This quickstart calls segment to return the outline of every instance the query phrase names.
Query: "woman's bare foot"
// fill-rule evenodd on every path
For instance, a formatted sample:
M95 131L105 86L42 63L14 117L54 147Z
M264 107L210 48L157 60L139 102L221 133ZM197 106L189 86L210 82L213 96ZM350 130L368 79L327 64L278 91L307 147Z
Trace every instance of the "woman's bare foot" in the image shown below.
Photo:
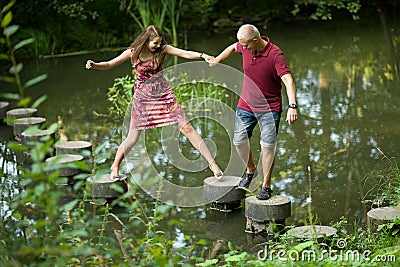
M118 167L111 166L110 171L111 169L110 180L114 181L119 180L119 173L118 175L119 170Z
M217 179L221 179L223 177L223 173L219 167L216 163L214 159L211 164L209 166L210 169L213 173L215 178Z

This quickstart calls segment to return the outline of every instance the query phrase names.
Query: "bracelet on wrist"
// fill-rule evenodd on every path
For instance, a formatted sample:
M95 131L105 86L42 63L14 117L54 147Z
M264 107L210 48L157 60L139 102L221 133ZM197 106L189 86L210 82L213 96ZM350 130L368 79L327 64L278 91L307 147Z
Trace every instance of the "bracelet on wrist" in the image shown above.
M203 59L205 59L203 57L204 53L202 52L201 51L200 58Z

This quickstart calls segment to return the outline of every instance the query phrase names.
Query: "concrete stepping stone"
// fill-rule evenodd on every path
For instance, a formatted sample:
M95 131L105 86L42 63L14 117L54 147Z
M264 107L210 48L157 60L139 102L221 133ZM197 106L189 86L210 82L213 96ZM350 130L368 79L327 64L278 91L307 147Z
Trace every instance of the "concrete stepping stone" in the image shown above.
M26 130L31 126L38 125L39 127L43 125L46 121L46 119L41 117L27 117L25 118L21 118L14 120L13 125L13 133L15 136L19 136Z
M400 206L389 206L385 207L377 208L370 210L367 214L367 225L369 229L373 232L376 232L379 226L379 225L388 223L395 218L400 218Z
M293 228L288 231L288 235L296 238L303 239L317 239L320 243L323 239L332 237L337 233L337 229L333 227L320 225L310 225L306 226L302 226Z
M85 150L91 153L92 153L92 145L90 142L84 141L68 141L64 142L60 142L55 145L57 155L64 154L75 154L80 155L84 154Z
M35 129L31 131L25 131L21 133L21 143L26 146L30 147L32 142L40 142L44 137L48 137L51 139L55 140L55 131L53 130L51 131L49 130Z
M72 178L74 176L82 172L80 169L75 167L76 166L71 166L72 164L83 160L83 156L70 154L64 154L62 155L57 155L46 159L46 162L53 167L48 168L47 172L49 175L55 171L55 170L59 170L60 173L59 176L68 177Z
M210 201L211 205L210 209L216 210L224 212L229 212L235 209L241 208L241 200L245 198L245 191L236 189L239 182L241 178L234 176L224 176L220 179L216 179L215 177L209 177L204 180L204 187L203 192L205 200Z
M273 195L270 199L266 200L259 200L254 196L247 197L245 200L245 206L246 226L245 231L251 233L265 232L272 233L283 230L285 223L286 218L291 217L291 201L288 197L284 196Z
M93 165L92 148L92 144L90 142L86 141L81 141L77 140L79 141L70 141L60 142L55 145L56 155L66 154L70 154L81 155L84 157L85 161L89 167L91 169Z
M110 174L101 174L103 175L92 176L87 179L87 181L90 185L90 193L93 198L116 198L128 190L127 179L127 175L122 174L120 175L118 180L111 180L110 178ZM123 191L123 193L122 193L118 191L113 188L113 185L118 185L122 187Z
M15 108L17 109L12 109L7 111L6 114L7 121L7 125L11 126L13 125L15 120L21 118L25 118L35 116L37 112L37 109L33 108Z
M9 107L9 103L4 101L0 101L0 122L4 122L3 121L6 117L6 113Z

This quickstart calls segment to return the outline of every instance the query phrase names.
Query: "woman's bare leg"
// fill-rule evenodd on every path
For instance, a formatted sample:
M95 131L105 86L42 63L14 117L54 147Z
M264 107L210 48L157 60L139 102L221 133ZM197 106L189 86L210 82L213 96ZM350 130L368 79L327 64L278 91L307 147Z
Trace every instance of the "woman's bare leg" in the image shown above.
M125 139L118 148L115 157L113 164L111 166L111 177L117 177L119 173L119 167L125 155L126 154L130 152L130 151L137 142L139 138L141 132L138 130L129 130L128 136Z
M214 173L214 176L218 176L222 175L222 171L221 170L213 158L207 146L202 138L192 126L189 122L182 122L178 124L178 126L182 134L184 134L189 140L195 149L197 149L206 160L208 163L212 172Z

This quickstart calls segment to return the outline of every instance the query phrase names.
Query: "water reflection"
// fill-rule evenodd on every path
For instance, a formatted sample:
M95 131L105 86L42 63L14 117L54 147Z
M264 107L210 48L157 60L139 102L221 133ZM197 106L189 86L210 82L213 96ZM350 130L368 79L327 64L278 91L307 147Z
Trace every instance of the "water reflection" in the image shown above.
M282 120L278 137L277 158L272 180L275 193L288 196L293 202L292 215L286 223L308 223L307 211L309 207L323 224L337 222L343 215L350 221L364 225L367 208L360 203L371 186L364 178L374 171L387 169L389 163L383 159L382 152L390 158L399 159L399 141L400 127L398 122L400 90L388 57L381 51L386 49L380 29L360 28L347 30L341 29L340 33L333 34L317 27L306 29L312 33L306 39L300 24L295 31L292 24L290 32L272 27L268 33L273 41L283 49L293 72L298 91L299 121L290 127ZM65 138L69 140L84 140L92 142L94 148L106 143L103 153L113 155L122 138L121 122L107 116L107 102L105 94L113 79L130 73L129 63L110 72L98 73L88 73L83 68L86 56L36 62L31 64L33 73L48 72L49 79L29 92L33 98L46 93L49 100L41 106L39 114L49 118L50 123L62 120ZM240 244L249 244L244 232L245 220L243 208L230 214L213 214L205 206L197 208L174 208L169 217L185 223L181 226L176 226L170 233L178 247L187 245L182 235L195 235L215 240L220 238ZM172 166L163 148L154 144L160 144L158 134L148 134L147 149L152 155L152 162L165 178L177 184L197 185L211 174L207 168L196 173L188 173ZM216 130L219 122L198 120L193 122L193 126L216 144L220 165L228 163L231 152L227 150L225 132ZM5 176L18 175L16 160L6 147L6 143L12 139L5 125L1 125L1 165ZM232 36L217 37L210 45L210 36L193 36L189 45L192 49L202 50L206 46L208 53L215 54L232 41ZM184 137L178 140L187 158L195 158L199 156ZM227 64L240 69L240 57L232 57ZM259 143L252 139L255 160L259 158ZM3 204L2 218L8 208ZM110 164L105 158L100 164ZM164 229L169 229L169 225L163 225ZM104 58L104 54L97 57Z

